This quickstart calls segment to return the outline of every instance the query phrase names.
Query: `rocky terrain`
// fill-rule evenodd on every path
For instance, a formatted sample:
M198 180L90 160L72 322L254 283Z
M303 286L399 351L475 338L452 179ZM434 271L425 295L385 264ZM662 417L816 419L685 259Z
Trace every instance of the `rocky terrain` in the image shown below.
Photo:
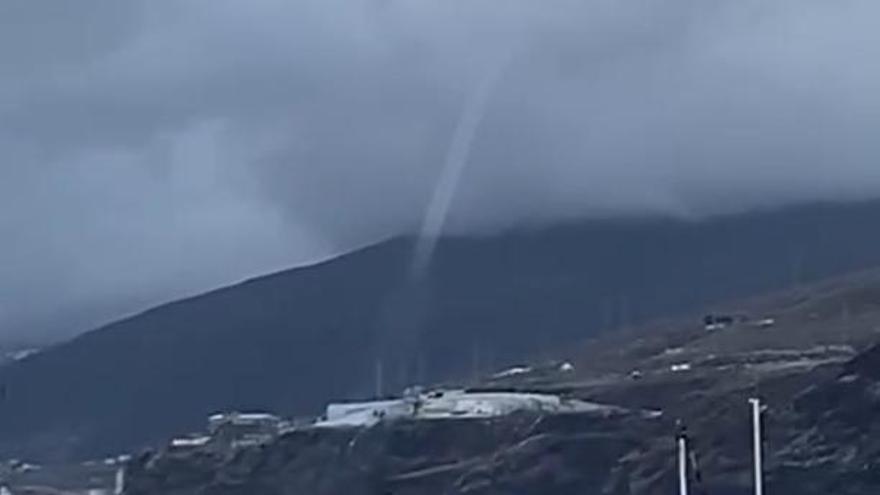
M599 417L588 415L546 416L521 414L481 421L392 422L365 429L292 431L271 444L226 455L198 452L145 454L132 462L128 492L133 495L356 494L373 495L482 494L584 495L667 494L675 491L674 437L678 420L686 425L696 454L692 482L695 494L750 494L751 426L747 398L757 396L765 400L766 493L789 495L802 494L868 495L880 491L880 349L880 273L866 273L739 303L722 309L750 316L726 328L707 333L698 317L664 321L626 333L593 340L578 348L560 349L558 357L573 362L576 373L560 373L557 363L537 361L511 372L484 377L480 387L556 393L629 408L630 414ZM662 410L661 418L639 414L641 410Z
M308 430L291 433L261 450L243 451L230 460L204 453L172 454L144 460L130 469L129 494L290 494L297 493L365 495L369 494L484 493L519 493L536 495L550 493L588 493L593 487L615 482L608 475L621 457L640 445L640 431L651 426L636 418L596 418L577 416L540 417L524 414L491 421L455 420L451 421L402 422L377 426L369 429Z

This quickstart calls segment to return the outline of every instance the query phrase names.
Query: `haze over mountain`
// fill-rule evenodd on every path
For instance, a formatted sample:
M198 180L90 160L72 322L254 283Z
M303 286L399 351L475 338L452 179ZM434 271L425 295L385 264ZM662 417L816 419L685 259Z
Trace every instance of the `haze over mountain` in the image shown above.
M582 222L478 238L444 238L426 279L413 286L408 269L414 249L406 238L387 241L318 265L286 271L157 308L103 328L0 369L4 398L0 405L0 453L19 457L54 460L108 455L164 441L169 435L201 429L206 415L222 410L268 409L289 416L317 414L328 400L370 396L375 362L379 356L409 354L408 371L386 361L386 390L393 392L407 384L465 377L526 359L565 358L565 350L602 330L611 331L659 316L697 312L716 303L868 267L880 267L880 232L876 227L880 204L826 205L732 216L701 222L650 219Z
M5 0L0 8L0 337L67 336L163 301L336 254L389 237L416 232L466 101L490 68L505 60L476 134L468 167L454 198L449 225L452 232L487 233L505 227L648 213L690 218L800 202L872 198L880 193L876 131L880 122L880 35L875 25L880 6L875 0L742 0L737 2L564 0L552 4L531 0L253 0L249 2L116 0L64 2Z

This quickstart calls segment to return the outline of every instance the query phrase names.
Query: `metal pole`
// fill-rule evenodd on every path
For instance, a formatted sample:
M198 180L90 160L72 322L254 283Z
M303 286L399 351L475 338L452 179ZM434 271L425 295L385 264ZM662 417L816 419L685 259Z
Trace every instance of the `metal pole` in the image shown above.
M114 495L123 495L125 491L125 466L120 466L117 471L116 474L114 491Z
M685 434L681 434L678 438L678 456L679 478L679 491L680 495L688 495L687 464L687 442Z
M761 404L760 399L754 398L749 399L752 408L753 424L754 471L754 479L755 495L763 495L762 462L762 446L761 423Z

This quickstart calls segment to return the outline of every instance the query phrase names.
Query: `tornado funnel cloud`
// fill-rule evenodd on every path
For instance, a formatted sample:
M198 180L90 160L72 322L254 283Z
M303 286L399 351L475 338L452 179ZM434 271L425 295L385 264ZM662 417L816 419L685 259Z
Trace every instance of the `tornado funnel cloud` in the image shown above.
M405 281L388 299L386 316L382 325L382 330L394 337L382 340L395 343L393 347L381 349L378 367L397 370L393 377L383 372L383 378L398 386L412 386L414 378L422 379L428 366L424 338L424 324L430 303L430 289L424 281L430 266L438 241L444 230L448 215L467 167L479 127L483 120L493 91L506 64L506 60L493 66L467 96L462 114L457 124L437 182L426 208Z
M484 118L493 91L507 63L501 63L496 66L490 72L468 96L463 112L454 132L451 144L446 157L443 168L425 212L417 240L410 270L411 280L419 280L424 276L429 268L439 238L442 234L452 205L469 162L471 153L480 125Z

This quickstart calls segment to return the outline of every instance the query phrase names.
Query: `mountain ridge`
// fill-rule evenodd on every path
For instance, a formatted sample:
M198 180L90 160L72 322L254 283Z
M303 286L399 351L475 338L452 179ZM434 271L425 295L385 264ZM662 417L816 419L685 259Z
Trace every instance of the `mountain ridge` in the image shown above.
M269 409L285 415L316 414L327 400L368 396L372 392L374 363L389 350L421 355L419 370L388 366L388 390L395 390L415 380L436 381L494 368L609 331L739 298L851 271L880 266L880 232L873 228L880 215L880 201L856 204L812 206L693 222L655 220L580 222L476 238L442 238L424 285L414 285L408 273L412 239L393 239L320 263L246 280L238 284L163 305L95 330L0 369L0 381L9 391L0 406L0 453L41 459L97 457L137 448L198 427L207 414L226 409Z

